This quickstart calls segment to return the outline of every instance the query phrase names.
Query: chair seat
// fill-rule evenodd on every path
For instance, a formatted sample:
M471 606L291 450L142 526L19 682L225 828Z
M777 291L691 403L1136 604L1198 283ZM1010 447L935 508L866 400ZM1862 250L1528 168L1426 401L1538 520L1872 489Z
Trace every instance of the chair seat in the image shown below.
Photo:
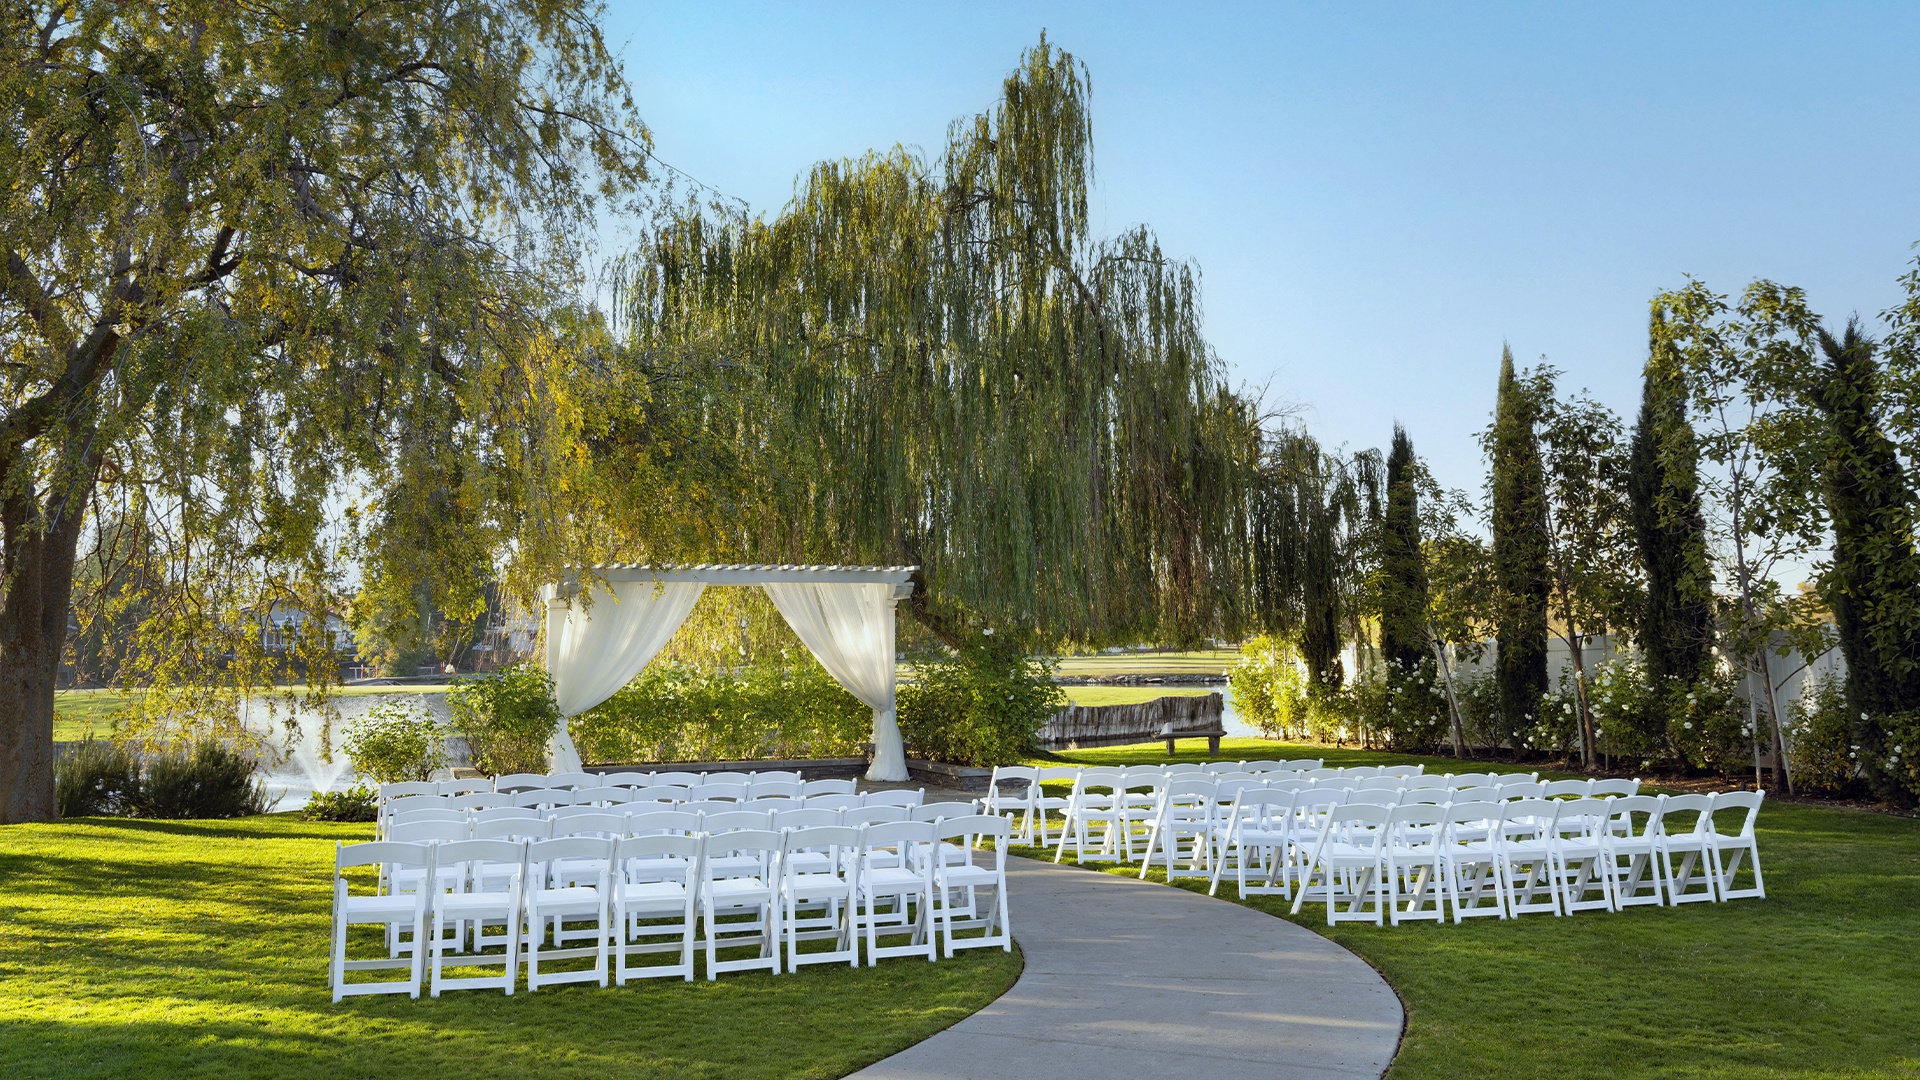
M470 892L444 894L436 899L435 908L444 915L455 918L468 918L480 915L508 912L511 906L512 896L506 892Z
M898 892L904 890L917 890L923 887L924 879L918 872L901 868L879 867L871 867L860 878L863 890L870 893Z
M351 895L346 897L342 911L348 922L383 921L412 918L418 904L418 899L414 894L384 895Z
M601 896L599 888L588 886L571 886L559 888L544 888L531 891L530 902L541 909L596 907L600 902Z
M715 879L710 883L707 893L708 900L717 905L738 905L769 902L772 891L765 881L752 877Z
M615 894L622 903L629 908L642 907L683 907L688 892L682 883L670 881L648 882L619 884L615 888Z

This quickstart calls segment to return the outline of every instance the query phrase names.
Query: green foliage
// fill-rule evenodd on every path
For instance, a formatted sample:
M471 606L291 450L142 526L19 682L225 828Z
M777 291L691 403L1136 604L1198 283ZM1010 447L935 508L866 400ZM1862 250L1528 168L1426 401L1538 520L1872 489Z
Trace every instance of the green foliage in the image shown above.
M372 822L377 819L379 802L377 789L361 784L344 790L313 793L300 815L302 820L333 822Z
M453 731L467 740L474 767L492 776L516 772L544 772L547 767L547 745L561 718L554 700L552 677L543 669L528 662L477 678L457 680L447 691Z
M229 818L267 813L278 799L268 796L264 781L256 778L257 765L249 755L212 740L202 740L189 747L146 754L139 789L130 801L130 810L138 817L182 819Z
M1240 660L1227 670L1236 712L1266 738L1303 737L1310 724L1307 676L1297 650L1283 637L1262 634L1242 644Z
M1551 576L1548 561L1545 484L1535 427L1539 412L1516 376L1510 349L1503 349L1495 419L1487 437L1492 465L1490 485L1491 502L1492 564L1497 612L1496 676L1500 692L1501 734L1510 742L1537 720L1548 683L1546 663L1548 598Z
M1202 335L1198 270L1165 254L1145 227L1109 239L1092 235L1088 210L1093 168L1089 78L1083 66L1043 38L1008 76L993 107L954 123L936 160L902 148L816 165L772 221L724 212L682 214L630 260L625 309L633 350L655 368L661 404L644 423L608 422L608 450L654 444L657 431L687 431L685 456L708 467L684 503L700 520L661 542L784 562L809 552L843 561L920 564L924 580L905 609L955 647L982 625L1030 628L1053 640L1192 642L1245 625L1245 496L1261 448L1258 406L1223 386L1221 365ZM622 492L659 493L644 483L608 493L608 514L619 520Z
M752 760L857 756L872 734L872 711L835 682L811 656L803 653L780 664L761 664L732 671L709 672L690 667L655 663L603 703L569 720L569 729L584 759L592 762L645 763L702 760Z
M956 764L986 766L1016 763L1032 753L1039 732L1049 718L1067 704L1066 696L1052 680L1053 661L1029 656L1013 642L988 636L955 653L931 654L914 659L915 682L900 687L896 715L909 753Z
M1852 742L1855 712L1849 705L1845 677L1828 672L1812 680L1801 696L1788 705L1791 765L1797 783L1804 792L1841 797L1859 795L1862 784L1857 750Z
M55 764L55 792L59 816L64 817L129 814L139 791L140 767L138 759L129 749L107 740L97 740L90 737L67 750Z
M1378 598L1381 652L1387 663L1405 672L1415 670L1423 661L1431 663L1427 629L1428 585L1423 559L1416 483L1418 464L1406 432L1396 423L1387 464L1386 485L1386 508L1381 534Z
M400 698L386 700L369 708L354 720L342 739L342 746L358 775L378 783L426 780L432 772L446 764L445 734L429 712L416 701Z

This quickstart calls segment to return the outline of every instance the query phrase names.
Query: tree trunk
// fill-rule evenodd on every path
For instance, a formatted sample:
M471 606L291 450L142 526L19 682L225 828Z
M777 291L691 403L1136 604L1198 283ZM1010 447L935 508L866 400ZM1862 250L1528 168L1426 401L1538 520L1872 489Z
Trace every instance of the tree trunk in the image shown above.
M67 504L75 509L45 525L30 518L30 498L17 496L6 506L4 544L4 595L0 597L0 825L54 820L57 816L53 780L53 718L55 685L65 638L80 518L79 499Z
M1775 687L1771 674L1766 647L1764 643L1755 653L1756 666L1761 679L1771 730L1772 751L1775 757L1779 782L1790 797L1794 792L1776 698Z
M1575 676L1576 706L1582 744L1582 753L1585 767L1590 771L1594 770L1597 759L1597 740L1595 736L1587 687L1583 653L1587 635L1570 630L1566 638L1569 645Z
M1449 706L1451 737L1453 754L1456 759L1464 759L1466 752L1463 722L1447 657L1445 645L1433 635L1431 626L1428 626L1428 638L1438 662Z
M947 646L957 652L964 648L966 639L963 629L955 620L945 613L933 607L929 594L924 565L914 570L909 579L913 586L913 593L906 603L908 612Z

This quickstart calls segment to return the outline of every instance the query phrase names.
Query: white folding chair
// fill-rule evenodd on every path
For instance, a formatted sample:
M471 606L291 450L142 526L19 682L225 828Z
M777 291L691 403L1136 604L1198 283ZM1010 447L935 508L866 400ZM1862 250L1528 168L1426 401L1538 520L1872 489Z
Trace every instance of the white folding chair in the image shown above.
M856 917L861 831L857 828L831 825L798 828L785 831L780 861L781 920L787 945L786 970L793 971L806 964L846 962L857 968L859 961L859 938L856 932ZM832 941L831 947L801 953L800 941Z
M1592 779L1570 779L1544 782L1540 787L1540 798L1558 798L1562 797L1583 798L1590 796Z
M1159 790L1139 877L1145 880L1157 854L1170 881L1177 877L1207 877L1211 875L1218 782L1203 773L1194 776L1170 778Z
M1222 816L1217 827L1223 830L1215 851L1209 895L1215 894L1225 870L1232 867L1240 896L1264 893L1286 893L1288 886L1283 874L1294 798L1294 792L1270 788L1242 791ZM1249 869L1260 884L1249 884Z
M1495 801L1461 801L1445 805L1445 822L1440 853L1446 889L1456 926L1466 918L1489 916L1505 919L1509 916L1497 866L1497 835L1505 804Z
M780 834L763 827L708 834L699 868L699 903L704 935L708 978L713 981L722 972L763 969L777 974L780 970L780 920L778 891L779 859L784 840ZM758 946L756 957L721 960L719 954L722 949Z
M883 805L891 805L907 807L916 807L925 803L925 788L920 789L904 789L875 791L864 793L863 804L872 806Z
M986 814L944 819L936 825L934 842L928 849L936 853L932 870L932 890L934 917L948 958L954 957L956 949L1000 946L1005 951L1011 951L1010 918L1007 905L1006 848L1011 836L1011 824L1005 817ZM986 841L993 841L991 866L980 866L974 852ZM991 904L982 905L979 892L991 889ZM957 937L956 931L981 931L978 937Z
M608 981L610 937L609 907L614 840L598 836L574 835L530 843L527 850L528 878L525 893L525 917L527 982L530 992L542 986L576 982L594 982L604 987ZM591 967L542 973L539 967L543 957L549 961L592 959ZM567 945L569 940L590 942L584 945ZM550 933L553 947L546 946Z
M1712 838L1709 850L1716 893L1721 901L1740 898L1765 898L1765 892L1758 854L1755 824L1765 791L1720 792L1714 796L1710 815ZM1751 869L1752 886L1735 887L1735 879L1744 858ZM1722 829L1720 819L1726 811L1739 815L1739 823L1729 822L1730 829Z
M1710 852L1713 844L1712 818L1712 798L1707 795L1662 796L1659 847L1665 870L1669 903L1676 905L1693 902L1714 901L1717 897ZM1674 863L1676 855L1682 859L1677 869Z
M1387 886L1387 906L1390 923L1396 926L1405 921L1428 920L1444 923L1446 899L1442 850L1448 813L1442 805L1427 803L1413 803L1389 808L1386 826L1384 873Z
M1543 799L1519 799L1502 803L1503 812L1494 835L1497 872L1509 915L1516 917L1522 914L1544 912L1561 915L1560 892L1554 887L1552 866L1556 822L1563 802Z
M1032 824L1028 831L1029 844L1043 848L1055 842L1066 834L1065 815L1071 800L1071 790L1082 768L1078 766L1043 766L1038 769L1034 785ZM1066 792L1061 794L1056 786L1051 792L1045 785L1049 783L1065 784Z
M1076 860L1084 860L1090 852L1118 858L1117 823L1119 819L1116 803L1124 798L1125 771L1120 767L1094 766L1082 769L1075 777L1075 785L1066 808L1066 822L1056 849L1055 862L1061 862L1070 842L1074 848Z
M932 822L897 821L869 824L862 829L857 870L857 920L865 932L869 967L889 956L922 956L930 962L936 959L936 943L931 921L933 883L932 860L920 857L918 851L936 846L936 831ZM908 934L908 944L882 945L880 935L883 924L889 935Z
M1013 839L1024 844L1031 838L1032 818L1039 769L1032 766L995 766L989 781L985 803L986 812L1008 817L1013 827Z
M403 894L377 888L372 894L353 894L346 871L362 867L374 867L376 882L398 872L410 873L423 882L436 875L436 853L433 845L382 841L367 843L337 846L334 872L330 972L333 1002L338 1003L344 996L403 992L416 999L419 995L425 949L418 947L425 940L429 890L417 889ZM377 923L387 941L409 933L411 946L404 959L392 954L375 959L350 960L347 955L349 925ZM406 968L410 976L403 980L355 983L347 982L347 971Z
M629 978L668 977L694 978L694 951L697 921L697 898L702 838L689 833L657 832L623 838L614 847L615 866L619 868L645 867L640 874L615 872L610 891L613 968L615 983L624 986ZM638 965L628 963L635 954L677 953L677 963Z
M1640 783L1639 778L1625 779L1595 779L1591 781L1588 793L1589 797L1622 796L1630 796L1638 794Z
M507 996L514 993L519 971L519 929L525 870L525 844L513 840L475 839L439 845L441 865L457 868L458 887L434 896L430 993L437 998L444 989L501 989ZM505 948L497 954L483 950L490 943L477 934L474 952L451 956L448 930L470 923L478 928L494 922L510 928L497 942ZM449 977L447 967L501 966L501 975Z
M1550 869L1563 911L1569 915L1582 910L1619 910L1613 892L1613 876L1606 872L1606 835L1612 823L1612 813L1606 799L1577 798L1561 801L1551 837ZM1588 895L1597 890L1599 894L1596 898Z
M1378 805L1363 803L1331 807L1300 878L1302 882L1291 909L1295 915L1317 890L1326 907L1328 926L1340 921L1370 921L1382 926L1392 902L1385 876L1385 857L1389 808ZM1347 910L1340 910L1343 899Z
M1638 905L1664 906L1666 890L1665 864L1660 852L1661 798L1653 795L1627 795L1609 799L1610 822L1603 836L1602 870L1610 877L1616 909Z

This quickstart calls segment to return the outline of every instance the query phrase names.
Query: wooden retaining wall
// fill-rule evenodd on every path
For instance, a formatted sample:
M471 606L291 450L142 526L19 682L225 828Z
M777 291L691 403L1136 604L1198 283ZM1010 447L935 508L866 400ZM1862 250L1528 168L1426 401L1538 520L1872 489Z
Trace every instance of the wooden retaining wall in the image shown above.
M1167 696L1140 703L1103 706L1068 706L1054 715L1040 732L1039 744L1042 749L1055 750L1150 742L1158 739L1163 728L1170 724L1176 732L1204 732L1221 730L1223 722L1223 698L1218 692L1204 695Z

